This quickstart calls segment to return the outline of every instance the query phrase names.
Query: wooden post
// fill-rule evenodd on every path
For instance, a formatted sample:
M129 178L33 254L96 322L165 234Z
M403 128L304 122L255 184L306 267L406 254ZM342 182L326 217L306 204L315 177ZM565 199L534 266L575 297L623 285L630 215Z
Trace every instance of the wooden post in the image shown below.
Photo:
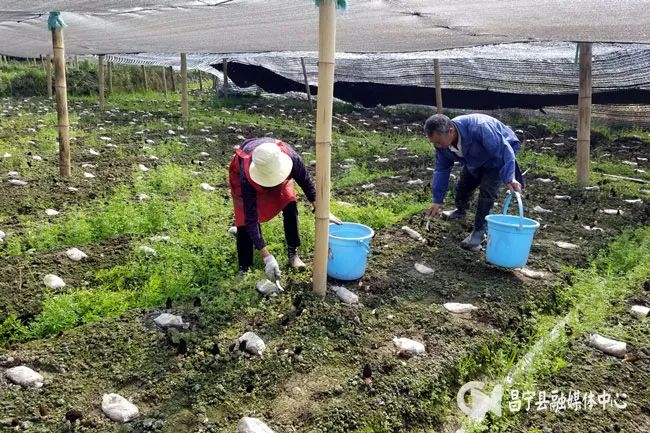
M48 27L51 31L54 57L56 84L56 94L58 125L59 153L59 162L60 174L65 177L69 177L71 168L70 163L69 133L68 107L67 104L67 91L65 71L65 49L62 29L65 25L60 16L60 12L50 12L50 16L48 20Z
M113 90L113 63L112 61L108 63L108 76L109 92L112 96Z
M199 69L198 71L199 87L201 91L203 90L202 73L201 69L200 71Z
M46 59L46 79L47 85L48 99L52 99L53 95L52 86L52 57L49 53Z
M176 86L175 82L174 71L172 66L169 66L170 75L171 79L172 91L174 94L176 91Z
M439 60L434 58L434 63L435 85L435 97L438 115L443 113L442 92L441 88L440 73Z
M324 298L326 291L327 279L328 242L329 232L331 144L332 127L333 93L335 58L336 26L336 1L332 0L320 2L319 11L319 66L316 135L316 200L315 223L315 248L313 266L314 271L313 280L313 291L318 295Z
M98 55L98 77L99 99L99 103L100 109L104 108L105 99L104 88L104 61L105 55Z
M579 45L579 63L580 67L579 76L579 90L578 113L577 136L577 183L580 187L589 185L590 160L590 134L591 110L592 88L591 80L592 76L592 43L581 42Z
M188 121L189 117L188 99L187 88L187 60L186 53L181 53L181 117L183 121Z
M167 85L166 74L166 70L164 66L162 68L162 74L163 90L165 95L167 95Z
M145 65L142 65L141 68L142 68L142 72L144 84L144 90L147 91L148 91L148 79L146 70Z
M312 96L310 90L310 88L306 71L305 63L304 58L301 57L301 63L303 74L304 81L306 89L306 92L310 108L311 109L313 110L313 105Z
M228 75L227 71L228 63L227 59L223 58L223 65L222 70L223 68L224 81L223 85L224 97L228 99Z

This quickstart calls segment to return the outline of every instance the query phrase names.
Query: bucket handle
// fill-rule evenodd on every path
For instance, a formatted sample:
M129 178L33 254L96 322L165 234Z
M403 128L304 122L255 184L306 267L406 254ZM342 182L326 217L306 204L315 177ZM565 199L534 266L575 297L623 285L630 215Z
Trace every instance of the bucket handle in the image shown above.
M509 206L512 200L512 196L515 195L518 203L519 213L519 230L523 229L523 222L524 214L523 205L520 193L516 191L508 193L503 207L503 214L507 216Z
M360 244L365 249L368 254L372 253L373 251L366 243L360 240L355 241ZM329 260L333 260L334 259L334 255L331 248L328 248L328 258Z

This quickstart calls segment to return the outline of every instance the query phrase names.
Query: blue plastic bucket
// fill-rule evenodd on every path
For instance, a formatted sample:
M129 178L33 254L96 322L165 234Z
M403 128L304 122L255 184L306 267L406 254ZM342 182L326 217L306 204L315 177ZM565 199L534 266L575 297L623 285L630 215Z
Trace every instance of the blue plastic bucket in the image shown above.
M332 224L329 225L328 259L327 272L330 277L342 280L355 280L361 278L365 272L368 254L372 251L370 247L371 240L374 235L374 231L370 227L360 224L346 222L340 225Z
M488 237L486 252L486 259L489 263L506 268L522 268L527 262L534 235L540 223L532 219L524 217L523 205L520 194L517 191L508 195L504 203L503 213L486 216ZM519 210L519 216L514 216L506 215L513 195L517 198Z

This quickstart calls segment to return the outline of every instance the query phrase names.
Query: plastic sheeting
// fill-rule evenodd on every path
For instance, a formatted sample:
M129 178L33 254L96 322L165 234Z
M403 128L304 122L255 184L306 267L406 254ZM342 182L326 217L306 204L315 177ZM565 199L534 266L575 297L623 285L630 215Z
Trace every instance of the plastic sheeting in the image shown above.
M369 54L337 53L335 76L336 82L368 82L391 85L427 87L434 87L433 58L440 58L442 88L464 90L488 90L498 92L530 94L571 93L578 91L578 65L574 63L576 44L564 43L511 44L429 52ZM650 45L595 44L593 48L593 63L592 80L594 92L625 89L650 89ZM220 75L211 65L219 65L224 57L242 64L261 66L291 80L302 83L303 76L300 58L305 58L308 79L311 85L317 85L317 54L313 52L273 53L216 55L200 54L188 54L188 67ZM179 66L179 56L175 54L153 53L149 54L135 54L109 55L106 59L120 63Z
M68 26L65 30L66 52L71 55L145 52L216 52L317 51L318 11L311 0L105 0L3 0L0 5L0 53L19 56L37 56L51 51L51 42L46 23L48 11L60 10ZM506 1L484 0L479 2L472 0L443 1L419 0L350 0L348 10L338 14L337 33L337 49L344 52L412 52L522 41L650 42L650 11L647 0L510 0Z

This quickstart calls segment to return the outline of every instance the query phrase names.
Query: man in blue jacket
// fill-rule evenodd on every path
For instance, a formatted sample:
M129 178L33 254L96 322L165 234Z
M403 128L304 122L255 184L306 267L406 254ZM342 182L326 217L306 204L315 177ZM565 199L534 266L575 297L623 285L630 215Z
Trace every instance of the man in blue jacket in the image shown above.
M435 114L425 121L424 132L436 149L436 164L432 180L433 204L427 212L428 217L438 214L448 189L450 172L456 160L463 165L456 188L455 200L456 210L442 213L449 219L460 219L465 217L474 191L479 187L479 192L473 230L460 244L464 249L479 250L486 233L486 223L485 218L490 212L497 198L498 189L501 183L506 185L509 191L521 191L523 180L514 156L520 149L520 141L511 129L495 118L482 114L472 114L460 116L451 119L441 114Z

